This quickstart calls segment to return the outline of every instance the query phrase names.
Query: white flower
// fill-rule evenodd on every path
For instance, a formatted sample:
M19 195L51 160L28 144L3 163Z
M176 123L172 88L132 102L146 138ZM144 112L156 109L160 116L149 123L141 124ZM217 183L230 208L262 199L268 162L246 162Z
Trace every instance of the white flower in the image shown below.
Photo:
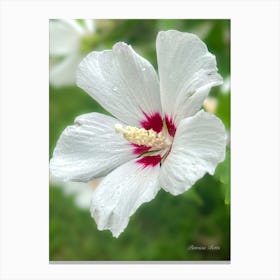
M50 176L50 184L56 187L57 187L61 188L64 194L67 195L73 196L75 205L81 209L89 209L93 190L98 186L100 179L96 179L87 183L79 182L63 181L53 176Z
M83 57L81 53L81 42L82 38L89 35L93 33L95 28L93 20L83 20L81 24L74 20L50 20L50 82L52 85L57 87L62 86L66 86L75 85L76 79L76 71L79 64Z
M126 228L130 217L140 205L153 199L161 187L175 196L186 191L207 172L213 174L218 163L223 161L225 157L226 135L224 126L220 119L209 113L202 111L201 107L211 88L222 83L222 78L217 72L215 56L209 53L205 45L196 35L171 30L164 32L159 32L156 43L159 77L151 64L135 52L132 47L124 43L116 43L112 50L91 53L80 63L77 74L77 84L115 117L111 117L97 113L91 113L80 116L75 120L75 124L66 128L57 143L50 165L52 173L65 180L86 181L108 174L101 182L92 195L91 213L97 224L99 230L109 229L116 238Z
M230 90L230 77L228 77L230 76L226 77L224 82L221 88L221 92L224 94L228 94Z

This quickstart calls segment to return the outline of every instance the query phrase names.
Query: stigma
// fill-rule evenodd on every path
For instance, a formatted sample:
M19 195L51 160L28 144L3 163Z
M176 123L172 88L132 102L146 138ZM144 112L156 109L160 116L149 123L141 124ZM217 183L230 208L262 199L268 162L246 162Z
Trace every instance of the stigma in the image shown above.
M157 133L152 129L147 130L143 128L139 128L131 126L128 126L124 127L120 124L116 124L115 129L116 133L121 133L126 140L134 144L141 145L148 147L152 147L155 150L160 150L169 146L170 142L168 138L164 136L162 132Z

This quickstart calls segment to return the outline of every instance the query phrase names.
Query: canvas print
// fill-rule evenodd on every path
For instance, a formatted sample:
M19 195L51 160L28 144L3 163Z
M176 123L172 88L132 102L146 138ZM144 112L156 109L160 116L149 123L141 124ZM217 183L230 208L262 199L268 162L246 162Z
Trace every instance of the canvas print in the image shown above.
M49 257L51 261L230 261L230 20L198 19L105 20L97 19L50 19L49 24L50 145L49 154L50 189L49 204L50 210Z

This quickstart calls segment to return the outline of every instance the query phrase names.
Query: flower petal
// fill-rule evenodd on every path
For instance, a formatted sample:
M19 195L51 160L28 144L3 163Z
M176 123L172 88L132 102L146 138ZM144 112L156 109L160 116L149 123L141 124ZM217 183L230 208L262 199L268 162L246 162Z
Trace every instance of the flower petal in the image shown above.
M159 91L159 85L157 75L152 65L146 60L137 54L131 47L124 43L116 43L112 51L92 52L80 63L77 74L77 85L83 89L91 96L99 102L103 107L117 118L130 125L141 126L141 122L145 121L148 117L161 112L160 96Z
M75 120L75 124L66 128L63 132L58 141L53 154L53 157L50 162L50 169L53 175L64 180L81 181L86 182L94 178L103 176L105 175L115 168L137 156L133 154L133 147L120 135L115 133L114 126L118 121L114 118L97 113L91 113L89 114L81 115Z
M49 77L50 81L50 84L56 87L67 86L75 85L76 77L76 72L78 65L80 62L82 58L74 53L74 54L68 56L64 59L63 60L56 63L52 66L50 68L50 73Z
M176 132L171 151L162 165L160 178L160 182L163 188L174 195L177 195L182 193L188 189L199 179L203 177L206 172L213 174L218 163L223 162L225 158L226 136L226 132L221 120L214 116L213 114L207 113L202 110L195 115L181 121Z
M155 166L150 166L143 168L143 165L138 163L135 159L117 168L104 178L94 192L93 195L91 207L91 214L97 224L99 230L109 229L112 233L114 237L118 237L120 234L126 227L129 221L129 217L134 214L137 209L145 202L151 201L156 195L160 188L158 180L159 172L160 168L159 164Z
M71 53L78 51L79 46L80 42L81 30L77 28L79 25L72 20L50 20L49 27L50 42L50 46L49 51L51 55L61 56L70 54Z
M195 114L201 107L205 98L208 94L211 87L222 84L222 78L217 72L215 56L208 52L206 45L194 34L180 32L173 30L159 32L156 43L158 64L160 81L161 99L164 113L173 118L176 125L178 125L181 119Z
M96 20L89 19L85 19L84 21L86 32L90 33L94 33L96 28L95 21Z

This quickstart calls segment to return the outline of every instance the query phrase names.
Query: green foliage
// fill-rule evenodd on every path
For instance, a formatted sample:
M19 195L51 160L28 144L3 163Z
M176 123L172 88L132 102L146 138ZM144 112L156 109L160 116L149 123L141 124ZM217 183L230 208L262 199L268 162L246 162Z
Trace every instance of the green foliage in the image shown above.
M221 182L222 188L224 194L225 200L225 204L229 205L230 203L230 151L231 150L227 149L226 154L226 158L224 162L218 166L215 173L215 177Z
M143 204L132 217L128 226L118 239L112 237L109 231L98 231L88 211L81 210L76 208L71 197L65 197L59 188L50 187L50 260L57 260L229 260L229 208L223 203L223 194L220 183L210 176L206 176L185 194L175 197L162 190L152 202ZM196 251L190 249L190 245L209 246L220 246L220 250L208 250Z
M190 190L183 194L175 197L161 190L155 199L149 203L144 203L131 218L128 226L118 239L113 238L109 231L98 231L96 225L89 212L78 208L74 204L73 197L65 196L59 187L50 187L50 260L216 260L230 260L230 150L228 146L226 160L218 166L214 176L206 175L193 186ZM96 22L97 33L95 37L86 39L84 50L88 50L94 46L94 50L110 49L117 41L124 41L130 44L157 68L156 60L155 39L159 30L176 29L182 31L195 33L203 39L212 53L216 55L219 71L224 78L230 75L229 30L230 24L229 20L165 20L100 20ZM50 158L60 134L66 126L71 125L76 117L84 113L95 112L108 113L82 90L74 86L65 88L56 88L50 87ZM221 118L227 130L230 131L230 94L221 94L219 86L211 90L211 96L218 98L217 116ZM220 246L220 250L191 250L190 245L199 246Z
M230 94L223 94L219 93L217 97L218 103L216 115L223 120L223 122L225 126L228 131L230 130Z

